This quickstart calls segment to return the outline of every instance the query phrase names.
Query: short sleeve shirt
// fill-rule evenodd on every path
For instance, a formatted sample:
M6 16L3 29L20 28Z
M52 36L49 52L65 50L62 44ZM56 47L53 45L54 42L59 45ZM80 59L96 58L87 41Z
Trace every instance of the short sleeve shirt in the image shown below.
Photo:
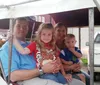
M37 63L36 55L37 51L38 51L36 45L35 41L34 43L33 41L32 43L27 46L27 47L30 51L30 53L34 53L34 57ZM52 59L50 58L54 56L52 54L50 55L49 53L41 51L43 52L41 54L43 59ZM48 48L49 50L53 48L48 44L47 43L43 45L46 46L43 48ZM57 50L55 56L56 54L56 58L60 52L58 51Z
M11 68L11 72L12 72L16 70L28 70L29 69L30 70L36 68L36 61L34 59L33 54L27 55L23 55L18 52L14 46L12 46L12 59ZM1 49L0 47L0 58L2 62L4 70L6 76L8 76L8 57L9 53L8 55L9 50L8 52L9 48L9 44L7 41L2 47ZM22 46L25 47L29 45L29 43L27 42L21 42L19 41Z
M79 61L79 60L72 52L67 49L69 48L65 48L65 49L61 51L60 55L60 59L61 58L67 61L72 61L74 63L78 63ZM80 50L79 51L78 47L75 47L75 51L76 51L82 54Z
M33 42L32 43L27 46L27 47L30 51L30 54L32 54L33 52L34 56L35 61L37 61L36 56L37 51L36 44L37 43Z

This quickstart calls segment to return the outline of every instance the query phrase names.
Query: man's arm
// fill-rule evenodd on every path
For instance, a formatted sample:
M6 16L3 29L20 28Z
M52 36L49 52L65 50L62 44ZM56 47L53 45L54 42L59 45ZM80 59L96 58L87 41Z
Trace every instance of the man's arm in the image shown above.
M18 81L30 79L39 75L39 73L38 69L33 69L35 70L16 70L12 72L11 71L11 76L10 80L13 82Z
M11 80L12 82L24 80L31 79L32 78L40 75L38 68L31 70L16 70L12 72L11 73ZM52 73L56 68L57 70L56 65L55 63L54 65L55 62L56 61L45 64L42 68L43 72L46 73ZM58 68L58 70L59 70L59 69Z

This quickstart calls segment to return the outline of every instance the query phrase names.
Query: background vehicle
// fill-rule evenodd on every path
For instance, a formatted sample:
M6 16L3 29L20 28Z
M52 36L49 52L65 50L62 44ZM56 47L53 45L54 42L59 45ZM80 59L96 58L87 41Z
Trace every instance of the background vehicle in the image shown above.
M100 75L100 32L96 32L94 36L94 80L96 80L96 77L99 73ZM91 55L90 58L88 53L88 69L90 69L90 62L89 59L90 61L89 57L90 59ZM87 41L86 45L89 46L89 43Z
M96 79L96 76L99 72L100 74L100 32L99 32L95 34L94 43L94 79Z

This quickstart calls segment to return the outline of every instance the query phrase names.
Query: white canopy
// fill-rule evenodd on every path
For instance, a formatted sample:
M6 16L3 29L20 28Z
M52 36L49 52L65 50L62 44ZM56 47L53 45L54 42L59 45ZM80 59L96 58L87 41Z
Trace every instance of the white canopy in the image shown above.
M18 2L19 0L2 0L3 1L8 2L6 1L11 1L12 3L9 2L9 4L5 3L7 4L2 4L4 3L1 4L0 9L0 19L7 18L23 17L24 16L34 16L36 15L47 14L61 12L75 10L82 9L86 8L95 7L95 5L93 1L94 0L30 0L28 1L24 0L20 0L20 1L24 1L22 2ZM15 4L14 1L16 2ZM2 5L3 5L4 5L3 7ZM7 5L6 7L5 5ZM26 3L27 2L29 3Z

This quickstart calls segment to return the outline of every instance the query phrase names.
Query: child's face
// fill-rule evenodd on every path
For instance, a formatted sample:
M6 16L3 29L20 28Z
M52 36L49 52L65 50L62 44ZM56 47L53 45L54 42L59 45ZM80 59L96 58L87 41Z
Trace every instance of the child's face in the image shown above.
M49 43L52 39L53 35L51 34L53 34L53 30L49 29L44 29L41 31L40 38L44 43Z
M66 48L71 48L75 47L76 42L75 38L70 38L72 39L66 39L65 41L65 45L68 47Z

